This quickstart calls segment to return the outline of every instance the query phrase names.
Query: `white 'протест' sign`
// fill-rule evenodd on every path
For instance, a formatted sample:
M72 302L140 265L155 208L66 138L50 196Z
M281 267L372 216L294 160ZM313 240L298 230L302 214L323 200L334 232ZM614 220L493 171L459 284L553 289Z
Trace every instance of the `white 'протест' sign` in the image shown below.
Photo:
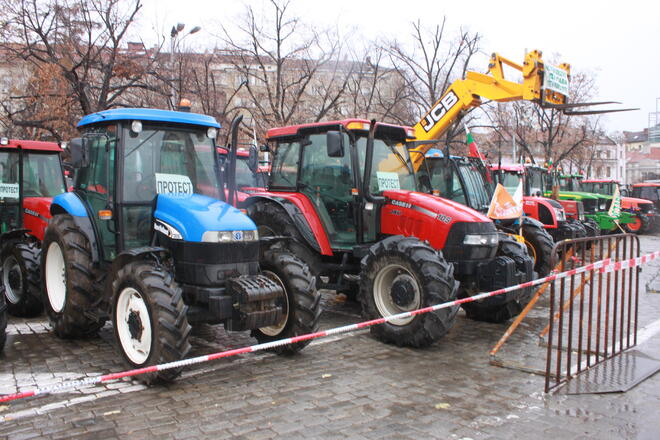
M194 191L193 185L189 177L184 175L172 174L156 173L156 190L157 194L180 195L191 195Z
M19 199L19 183L0 183L0 198L12 198Z
M379 171L375 174L377 174L378 185L379 191L396 190L400 189L400 183L398 174L393 172L383 172Z
M544 66L544 75L543 88L546 90L551 90L569 97L569 85L568 74L565 70L547 63Z

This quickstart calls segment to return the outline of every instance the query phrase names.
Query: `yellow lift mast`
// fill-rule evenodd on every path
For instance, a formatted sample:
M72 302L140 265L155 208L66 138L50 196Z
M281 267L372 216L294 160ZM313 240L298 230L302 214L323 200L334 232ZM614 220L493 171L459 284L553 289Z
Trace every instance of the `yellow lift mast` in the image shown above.
M483 99L500 102L525 100L534 102L544 107L564 109L587 104L568 104L566 95L557 90L567 89L570 72L570 66L564 63L557 67L544 65L541 51L534 50L526 54L523 65L516 63L495 53L491 56L488 73L484 74L472 71L467 71L465 79L454 81L443 95L414 127L415 141L437 140L444 134L454 121L469 109L480 106ZM424 153L431 148L430 144L417 146L413 151L421 154L410 155L416 170L424 159ZM522 83L506 79L504 75L504 64L522 73ZM554 88L544 87L544 78L546 87L549 83L547 80L554 81ZM554 78L545 78L546 73Z

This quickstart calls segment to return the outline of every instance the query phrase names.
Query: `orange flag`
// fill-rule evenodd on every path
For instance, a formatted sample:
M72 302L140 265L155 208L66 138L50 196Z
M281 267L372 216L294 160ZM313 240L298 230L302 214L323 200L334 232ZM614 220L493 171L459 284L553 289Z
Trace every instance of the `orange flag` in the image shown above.
M492 219L512 219L521 217L523 213L522 194L522 183L519 184L513 197L511 195L506 189L505 187L498 183L492 197L487 216Z

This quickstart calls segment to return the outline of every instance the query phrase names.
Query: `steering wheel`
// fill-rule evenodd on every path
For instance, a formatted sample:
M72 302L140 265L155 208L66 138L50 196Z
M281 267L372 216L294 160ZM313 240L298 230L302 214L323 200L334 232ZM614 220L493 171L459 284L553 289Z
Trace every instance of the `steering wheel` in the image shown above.
M152 200L156 192L155 183L155 176L151 175L145 178L141 172L137 171L129 173L125 176L126 178L125 182L136 182L136 185L134 186L135 194L134 196L136 201Z

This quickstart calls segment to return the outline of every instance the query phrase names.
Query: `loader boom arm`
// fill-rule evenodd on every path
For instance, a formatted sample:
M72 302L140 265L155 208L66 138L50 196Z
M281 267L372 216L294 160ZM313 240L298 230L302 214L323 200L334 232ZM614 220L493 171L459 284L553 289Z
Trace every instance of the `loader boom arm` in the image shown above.
M443 95L414 127L415 141L432 140L438 140L459 117L469 109L480 106L483 99L501 102L525 100L535 102L540 105L548 104L553 105L561 105L566 104L566 96L548 89L543 89L543 78L545 67L539 50L527 53L523 65L515 63L495 53L491 56L488 73L484 74L467 70L465 79L458 80L452 83ZM422 144L411 150L421 154L410 155L417 170L424 159L424 154L431 148L432 144ZM522 73L522 82L515 82L504 78L504 64ZM570 75L570 65L563 64L558 67Z

